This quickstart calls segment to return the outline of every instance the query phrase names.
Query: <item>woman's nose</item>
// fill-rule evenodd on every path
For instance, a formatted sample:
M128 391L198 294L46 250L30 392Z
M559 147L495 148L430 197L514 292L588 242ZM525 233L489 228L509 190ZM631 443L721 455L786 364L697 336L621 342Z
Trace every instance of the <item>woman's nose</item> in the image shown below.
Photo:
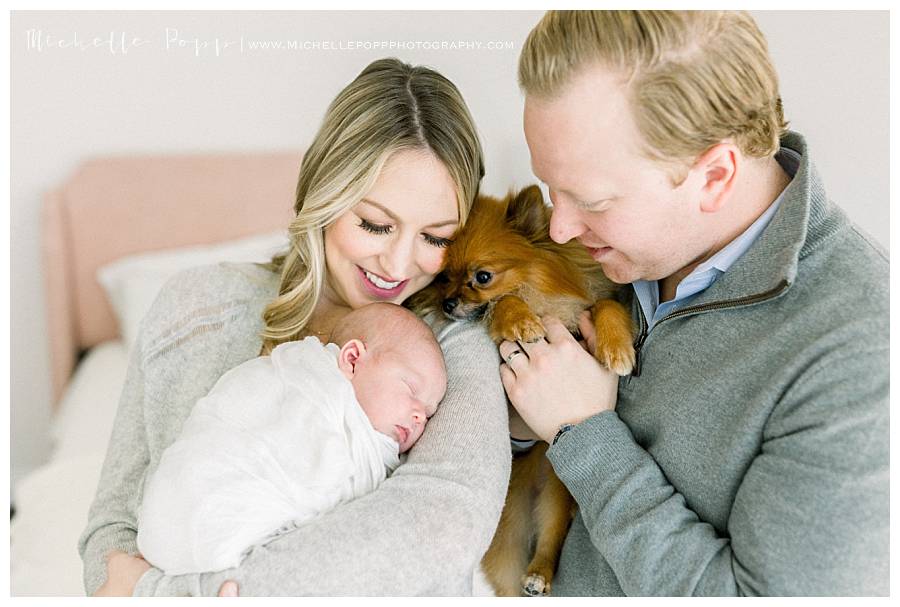
M404 280L410 277L411 273L409 269L413 255L413 244L406 239L398 238L390 244L381 256L381 264L385 272L389 274L388 278L392 280Z
M581 235L583 231L583 223L578 215L578 212L570 201L565 200L561 195L551 191L551 198L553 202L553 207L550 222L550 227L549 232L551 239L558 243L563 244L574 238Z

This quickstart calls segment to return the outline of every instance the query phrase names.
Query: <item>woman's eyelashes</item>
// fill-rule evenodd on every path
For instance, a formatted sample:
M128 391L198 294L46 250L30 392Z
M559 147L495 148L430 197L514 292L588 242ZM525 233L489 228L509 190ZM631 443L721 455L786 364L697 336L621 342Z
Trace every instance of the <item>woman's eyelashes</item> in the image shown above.
M432 236L426 233L422 233L425 239L430 245L440 248L445 248L449 246L452 242L452 240L445 238L440 238Z
M381 235L391 233L393 226L373 223L361 217L359 227L371 233ZM428 244L438 248L446 248L452 243L452 239L436 237L426 233L421 234Z
M361 218L361 222L359 225L360 227L369 232L376 234L388 234L391 230L391 225L385 225L375 224Z

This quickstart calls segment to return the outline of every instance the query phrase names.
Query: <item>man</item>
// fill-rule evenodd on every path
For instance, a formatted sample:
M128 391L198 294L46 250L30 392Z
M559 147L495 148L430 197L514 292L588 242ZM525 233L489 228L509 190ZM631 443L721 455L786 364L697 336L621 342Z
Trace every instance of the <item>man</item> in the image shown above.
M636 329L637 364L631 376L619 379L598 365L555 319L546 318L547 340L500 345L502 379L521 420L511 419L511 436L522 438L529 426L537 437L552 444L546 455L580 507L565 542L552 591L554 595L887 594L889 586L888 259L826 196L802 135L786 131L776 77L763 36L749 15L729 12L595 12L548 13L531 33L520 56L519 79L526 96L524 126L535 175L548 185L553 208L551 235L556 242L581 241L611 279L628 287Z

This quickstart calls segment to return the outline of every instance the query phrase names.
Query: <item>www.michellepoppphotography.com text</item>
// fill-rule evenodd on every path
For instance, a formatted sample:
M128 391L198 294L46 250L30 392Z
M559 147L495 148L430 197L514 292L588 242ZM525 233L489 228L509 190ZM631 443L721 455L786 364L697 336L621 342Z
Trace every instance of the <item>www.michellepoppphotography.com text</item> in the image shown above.
M103 52L115 55L126 55L151 49L161 50L168 53L190 54L198 57L205 56L218 57L251 53L338 51L367 51L371 50L388 51L412 50L459 51L515 51L515 43L511 41L489 40L409 40L293 39L268 39L240 34L233 37L204 37L187 34L176 28L166 28L156 36L140 36L124 31L115 31L86 35L70 32L60 34L50 33L40 29L25 30L26 49L35 52L57 52L62 51Z

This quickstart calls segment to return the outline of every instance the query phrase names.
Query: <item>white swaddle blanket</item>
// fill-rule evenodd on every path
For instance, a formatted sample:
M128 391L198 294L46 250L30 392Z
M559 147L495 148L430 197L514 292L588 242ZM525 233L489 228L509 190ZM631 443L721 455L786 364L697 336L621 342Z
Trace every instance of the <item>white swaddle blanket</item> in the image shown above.
M157 469L146 482L139 518L137 544L143 557L169 575L220 570L237 566L248 549L269 539L285 524L307 521L339 504L374 490L399 463L397 441L375 430L357 401L351 384L337 368L337 345L323 346L315 337L279 345L267 356L252 359L225 373L206 397L199 399L184 425L180 437L164 451Z

